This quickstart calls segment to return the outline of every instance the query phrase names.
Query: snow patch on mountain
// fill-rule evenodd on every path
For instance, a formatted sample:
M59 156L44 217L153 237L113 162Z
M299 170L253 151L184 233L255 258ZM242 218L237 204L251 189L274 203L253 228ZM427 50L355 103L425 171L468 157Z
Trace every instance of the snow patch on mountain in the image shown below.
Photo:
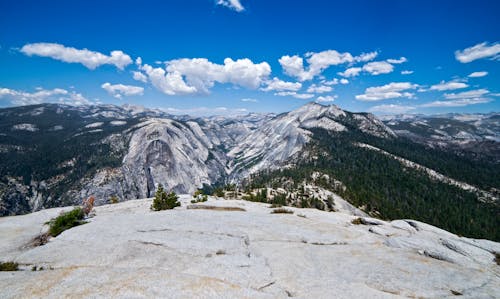
M127 123L126 121L116 120L115 121L111 121L110 124L113 126L119 126L126 125Z
M85 126L85 128L93 128L100 127L105 123L101 122L93 122L95 123L91 123Z

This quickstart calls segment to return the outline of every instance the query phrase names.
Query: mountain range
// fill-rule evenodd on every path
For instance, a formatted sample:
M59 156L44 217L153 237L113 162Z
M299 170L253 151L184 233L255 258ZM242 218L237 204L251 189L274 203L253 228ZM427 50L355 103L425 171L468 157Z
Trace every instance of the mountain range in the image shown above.
M92 195L99 204L107 203L111 197L117 197L120 201L152 197L159 183L178 193L191 193L200 188L210 189L231 184L243 189L266 188L297 190L307 184L313 184L334 192L368 214L386 219L411 218L424 221L463 235L500 240L499 226L500 152L499 140L500 114L459 114L432 116L412 115L378 118L371 114L345 111L334 105L327 106L309 103L295 110L280 114L252 114L230 117L196 117L171 115L162 111L126 105L71 106L55 104L45 104L0 109L0 216L22 214L48 208L75 204ZM298 206L311 205L303 200Z

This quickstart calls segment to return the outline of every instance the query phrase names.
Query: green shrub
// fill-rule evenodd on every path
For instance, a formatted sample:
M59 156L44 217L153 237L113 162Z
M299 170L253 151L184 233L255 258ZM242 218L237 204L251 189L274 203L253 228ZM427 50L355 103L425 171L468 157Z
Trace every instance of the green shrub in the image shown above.
M294 212L290 210L283 208L279 208L275 209L270 213L275 214L293 214Z
M111 196L109 200L111 204L115 204L119 202L119 198L116 196Z
M220 197L224 197L224 190L222 188L218 187L219 188L215 188L214 193L215 196Z
M191 203L195 203L204 202L208 201L208 196L206 194L196 193L192 196L196 199L191 200Z
M364 221L359 217L354 219L350 222L355 225L359 225L364 224Z
M178 197L175 192L166 193L161 184L160 183L156 192L155 197L151 206L151 209L155 211L165 210L168 209L172 209L181 205L178 201Z
M77 207L71 211L63 213L49 222L50 227L49 230L49 234L54 237L58 235L64 231L73 227L86 223L83 219L84 219L84 212L81 207Z
M0 262L0 271L15 271L19 270L18 267L18 263L12 262Z

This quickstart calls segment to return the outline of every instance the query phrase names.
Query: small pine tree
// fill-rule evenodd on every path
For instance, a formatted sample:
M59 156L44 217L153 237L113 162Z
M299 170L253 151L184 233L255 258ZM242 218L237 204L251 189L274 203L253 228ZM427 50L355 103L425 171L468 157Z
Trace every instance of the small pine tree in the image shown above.
M152 210L157 211L169 209L172 209L176 207L182 205L178 201L178 197L175 192L171 191L168 195L161 184L159 184L154 198L151 207Z

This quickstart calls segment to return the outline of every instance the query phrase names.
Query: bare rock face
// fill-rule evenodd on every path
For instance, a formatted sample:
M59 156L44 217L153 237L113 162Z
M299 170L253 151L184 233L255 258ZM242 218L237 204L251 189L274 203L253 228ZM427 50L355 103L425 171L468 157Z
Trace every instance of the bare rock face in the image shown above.
M286 208L294 214L273 214L267 204L210 198L196 209L188 209L191 195L180 195L182 206L166 211L154 212L150 210L151 200L134 200L95 208L95 216L86 224L67 230L44 245L33 247L32 239L47 229L44 223L70 207L43 210L29 215L0 218L0 255L4 261L19 262L21 272L0 272L0 286L3 298L47 297L51 298L72 297L183 298L289 298L446 298L459 295L463 298L496 298L500 292L500 267L496 264L494 252L500 252L500 243L460 237L432 226L408 219L389 222L362 217L365 224L356 225L351 222L358 217L346 212L325 212L313 209Z
M177 193L190 193L205 183L209 184L220 178L224 173L225 158L215 147L211 140L206 136L197 123L191 122L184 124L169 119L153 119L141 124L141 126L132 136L127 154L124 158L122 167L125 179L136 192L138 196L148 197L153 195L157 185L161 183Z
M210 184L218 180L224 174L225 156L217 148L213 139L209 139L196 122L181 123L171 119L149 119L137 125L132 131L128 149L120 168L111 170L107 169L99 171L89 182L85 183L80 193L80 197L84 198L93 194L100 198L106 199L114 195L124 199L130 199L152 197L159 184L178 193L191 193L204 184Z
M295 155L300 154L303 148L311 139L312 134L311 129L318 128L333 132L343 132L348 131L347 125L355 127L365 133L384 138L391 138L396 136L394 132L371 114L361 113L360 114L347 112L334 105L326 106L315 103L309 103L297 109L277 116L265 122L261 126L250 132L228 153L230 159L229 166L231 173L231 179L236 180L264 169L275 169L283 166Z

